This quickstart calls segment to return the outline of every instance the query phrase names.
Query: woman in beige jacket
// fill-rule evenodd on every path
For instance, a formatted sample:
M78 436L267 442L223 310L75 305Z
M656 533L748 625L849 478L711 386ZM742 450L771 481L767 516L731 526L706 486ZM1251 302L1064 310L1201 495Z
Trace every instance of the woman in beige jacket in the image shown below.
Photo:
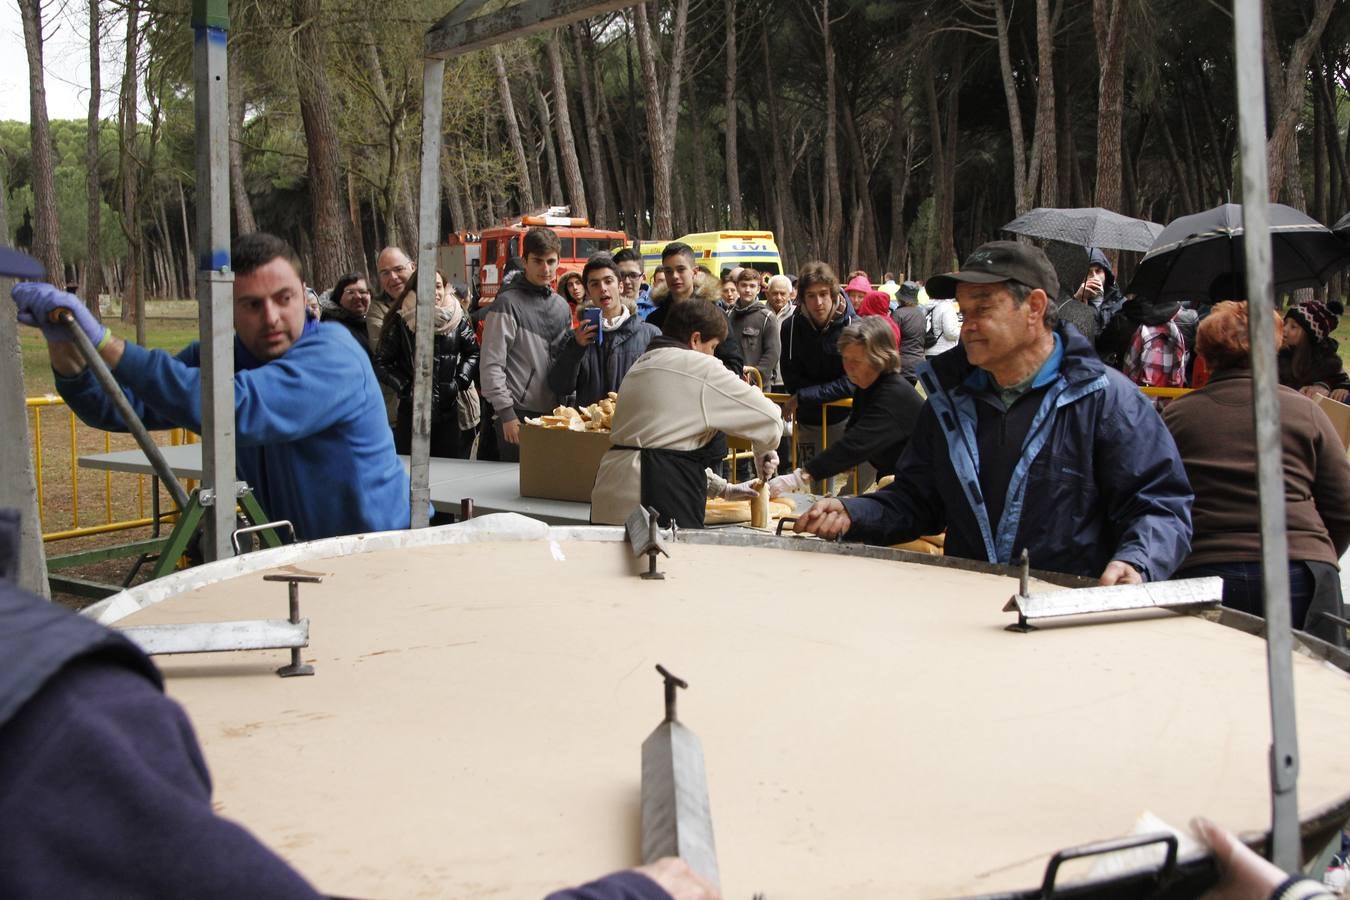
M655 508L663 525L674 519L681 528L702 528L709 481L708 469L720 466L722 454L718 431L751 441L760 477L771 478L778 462L776 450L784 427L779 408L758 390L735 377L712 354L728 330L725 316L713 305L693 298L673 305L666 318L663 337L656 340L626 375L613 418L612 447L603 458L593 486L591 520L593 524L622 524L639 504Z

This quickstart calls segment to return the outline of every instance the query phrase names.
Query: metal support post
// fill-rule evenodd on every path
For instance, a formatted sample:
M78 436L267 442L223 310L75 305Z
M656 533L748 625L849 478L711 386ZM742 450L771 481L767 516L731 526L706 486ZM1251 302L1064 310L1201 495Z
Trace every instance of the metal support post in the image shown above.
M1262 0L1236 0L1234 5L1235 55L1241 153L1243 225L1253 380L1253 412L1257 444L1264 601L1273 742L1270 755L1272 798L1271 862L1288 872L1298 872L1301 854L1296 787L1299 764L1293 690L1284 478L1275 340L1271 242L1269 232Z
M434 276L440 227L440 157L442 144L443 96L445 63L443 59L426 59L424 68L421 172L417 261L418 272L417 297L410 476L411 528L426 527L429 523L430 494L429 481L429 456L433 363L433 315L435 287Z
M201 365L202 487L225 497L231 496L235 479L235 454L233 276L230 267L230 216L229 203L227 62L228 0L193 0L196 153L196 237L199 254L197 281ZM230 557L230 535L235 526L233 503L218 503L206 509L204 551L207 561Z

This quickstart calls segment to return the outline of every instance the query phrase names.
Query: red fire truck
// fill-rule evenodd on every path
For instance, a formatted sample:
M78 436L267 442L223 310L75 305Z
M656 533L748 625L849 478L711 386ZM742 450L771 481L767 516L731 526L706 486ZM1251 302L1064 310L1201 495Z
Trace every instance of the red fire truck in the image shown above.
M500 287L502 275L510 256L522 256L521 243L526 232L533 226L548 226L557 233L561 241L560 262L557 273L559 279L568 272L580 272L590 256L598 252L609 252L627 242L624 232L592 227L587 219L553 214L552 209L548 214L524 216L502 225L487 229L476 235L467 233L451 234L441 249L442 267L451 283L478 285L483 297L493 298Z

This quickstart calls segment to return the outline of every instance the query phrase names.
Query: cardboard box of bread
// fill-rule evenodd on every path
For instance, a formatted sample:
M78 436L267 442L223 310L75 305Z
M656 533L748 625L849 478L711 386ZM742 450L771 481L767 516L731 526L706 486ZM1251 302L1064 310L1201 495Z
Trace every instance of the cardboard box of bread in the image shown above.
M611 392L607 398L586 408L556 407L551 414L524 421L521 428L519 482L520 496L590 503L593 484L601 459L611 444L610 428L617 395Z

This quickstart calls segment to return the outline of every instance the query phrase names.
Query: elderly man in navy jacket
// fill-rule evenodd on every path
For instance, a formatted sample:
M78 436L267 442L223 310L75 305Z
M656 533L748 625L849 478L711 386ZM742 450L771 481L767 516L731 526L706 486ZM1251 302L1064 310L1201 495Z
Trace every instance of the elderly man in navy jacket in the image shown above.
M990 242L976 249L958 272L929 279L929 293L956 297L964 319L960 345L922 365L920 375L928 400L890 486L864 498L819 500L797 523L796 531L888 545L947 530L946 554L1007 565L1026 548L1033 566L1093 577L1108 585L1167 579L1187 555L1190 541L1192 492L1173 441L1148 400L1119 373L1104 366L1078 332L1057 325L1052 300L1058 293L1057 276L1041 250L1012 242Z

